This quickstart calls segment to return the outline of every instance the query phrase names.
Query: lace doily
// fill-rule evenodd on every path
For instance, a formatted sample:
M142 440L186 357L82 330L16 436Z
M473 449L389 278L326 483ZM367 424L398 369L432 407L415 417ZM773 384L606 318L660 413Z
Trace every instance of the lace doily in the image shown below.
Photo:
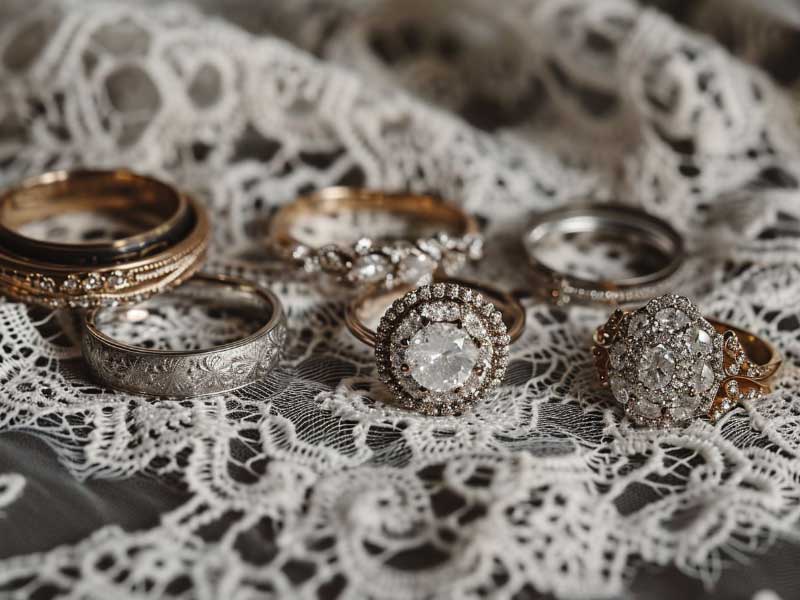
M20 304L0 303L0 431L26 431L46 441L75 477L113 479L145 474L189 491L189 499L146 531L104 527L79 543L0 561L0 591L16 599L50 594L68 597L483 598L522 598L534 590L568 598L620 596L644 563L675 567L711 586L725 568L800 532L800 312L800 233L798 131L790 103L768 77L659 13L624 1L574 0L487 2L235 2L230 9L248 14L249 32L191 6L67 0L12 12L0 25L0 175L3 184L59 166L125 166L170 180L203 198L213 215L215 238L208 269L252 277L279 293L289 314L288 356L270 378L243 391L195 401L159 402L96 388L82 367L75 324L68 315L39 313ZM485 221L488 257L473 274L515 288L526 284L519 241L528 213L589 195L639 205L668 219L684 232L694 256L685 288L706 313L756 331L776 344L788 360L773 394L712 424L700 421L681 431L647 432L629 427L607 394L595 388L589 332L608 315L604 309L527 304L528 327L514 347L503 388L463 417L429 418L388 407L374 376L371 350L350 337L342 323L343 297L279 279L263 248L264 225L278 204L330 183L435 191L462 204ZM25 501L25 478L16 472L0 474L0 512ZM192 318L165 313L158 336L185 335Z

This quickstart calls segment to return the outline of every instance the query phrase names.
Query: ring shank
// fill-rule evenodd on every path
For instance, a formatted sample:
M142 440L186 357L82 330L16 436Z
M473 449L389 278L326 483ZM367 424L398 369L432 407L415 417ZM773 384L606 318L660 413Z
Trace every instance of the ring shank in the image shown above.
M392 300L401 297L416 287L406 286L389 290L371 290L357 297L348 304L345 311L345 321L348 328L356 338L368 345L374 347L377 340L377 332L367 325L363 316L363 310L368 303L373 303L387 307L391 305ZM436 283L454 283L478 291L501 311L507 329L507 333L512 343L520 337L525 327L526 317L525 311L518 300L511 294L480 283L456 278L436 279Z
M543 289L537 289L548 299L563 303L573 300L622 304L643 301L664 292L685 261L685 252L682 237L672 226L660 219L636 208L617 204L567 206L536 215L524 239L524 243L536 285ZM651 272L615 280L607 279L590 279L559 271L541 261L537 256L537 249L547 237L554 234L570 235L588 233L650 249L648 255L661 255L663 264Z
M764 369L765 373L761 378L768 378L776 372L782 363L782 359L776 347L771 343L748 331L724 322L709 318L706 318L709 322L720 334L724 335L726 331L730 331L734 333L748 358L754 363Z
M477 221L456 205L445 201L435 196L398 192L394 193L357 188L339 187L330 187L300 198L282 207L270 222L270 235L275 244L281 247L288 247L302 243L294 235L293 230L295 225L311 214L335 215L347 212L358 212L365 211L382 212L409 217L421 222L436 224L450 233L457 235L477 234L479 229Z

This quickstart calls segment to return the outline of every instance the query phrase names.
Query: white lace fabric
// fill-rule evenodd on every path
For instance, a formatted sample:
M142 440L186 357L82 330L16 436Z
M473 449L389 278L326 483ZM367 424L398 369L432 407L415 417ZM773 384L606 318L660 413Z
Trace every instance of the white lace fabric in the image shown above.
M242 391L194 401L156 401L98 388L81 368L75 323L65 314L43 314L9 301L0 304L0 431L24 431L44 439L76 478L115 478L142 474L175 482L191 493L187 501L144 532L106 526L79 543L0 561L0 590L17 599L46 589L73 598L429 598L521 598L531 588L565 598L619 597L644 563L675 567L711 586L723 570L800 532L800 312L800 229L798 131L791 103L766 75L656 12L622 1L557 0L491 3L411 3L239 2L234 5L290 40L249 33L186 4L146 4L75 0L16 11L0 25L0 177L4 183L64 165L125 166L172 181L200 197L212 212L214 243L207 269L246 276L275 289L289 313L290 337L283 365L270 378ZM338 183L438 191L485 220L488 258L470 274L510 288L527 284L519 240L529 213L591 195L638 205L668 219L685 234L693 256L684 290L708 314L751 329L777 345L787 360L773 394L731 412L715 424L699 421L682 430L655 432L632 429L594 379L589 333L608 315L605 309L527 304L528 326L513 350L502 389L461 417L430 418L392 408L374 375L371 351L349 335L341 318L345 297L281 279L263 251L263 226L274 208L309 190ZM25 477L0 472L0 514L25 498ZM189 314L165 312L152 337L186 336L193 324Z

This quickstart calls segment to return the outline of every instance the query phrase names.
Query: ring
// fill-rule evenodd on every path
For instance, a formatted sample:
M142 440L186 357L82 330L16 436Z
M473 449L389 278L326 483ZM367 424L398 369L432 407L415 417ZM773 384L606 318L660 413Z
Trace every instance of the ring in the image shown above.
M132 308L96 308L85 315L85 330L82 340L82 351L91 371L100 382L118 390L152 396L180 398L215 394L235 390L265 377L279 362L286 336L286 323L281 303L273 293L246 281L219 275L196 275L183 286L172 291L174 295L184 296L197 301L222 301L227 305L239 303L250 311L256 311L263 325L250 335L225 344L194 350L161 350L132 345L112 338L101 329L120 321L137 322L147 318L156 301L163 302L164 295Z
M29 179L0 195L0 245L18 255L47 262L57 256L60 263L79 265L105 265L124 260L134 260L163 249L186 235L193 222L187 199L170 186L155 179L123 170L111 171L76 170L53 172ZM78 243L61 243L29 237L18 232L20 227L66 213L74 213L81 211L91 211L97 213L113 213L128 217L131 226L142 232L109 241L93 241Z
M681 236L670 224L648 213L628 206L611 204L560 208L538 214L523 239L532 269L535 288L548 299L558 304L565 304L573 301L624 305L648 300L674 288L685 260L684 242ZM569 268L557 268L552 265L553 260L563 260L564 249L556 246L559 237L573 246L583 241L585 251L598 250L604 243L613 257L620 258L623 253L636 267L637 274L620 273L618 277L585 272L571 273Z
M479 260L483 253L483 242L476 219L458 206L435 196L406 193L390 193L356 188L332 187L295 200L279 209L270 223L270 238L274 249L282 257L308 273L325 273L336 277L339 282L353 287L376 283L387 289L402 284L418 284L429 281L437 269L452 276L469 260ZM323 232L319 240L313 234ZM391 223L384 222L389 216Z
M364 308L390 293L385 291L378 295L368 293L354 300L347 307L346 320L348 327L357 338L374 347L378 376L392 392L401 407L432 415L449 415L459 413L501 384L508 362L508 346L520 336L525 324L525 313L518 301L509 294L461 280L449 280L413 289L394 301L381 318L376 332L364 323Z
M615 310L606 323L595 330L593 351L595 364L601 385L610 387L612 394L635 424L661 428L684 424L695 417L706 416L714 422L741 401L755 399L771 391L770 380L781 366L782 360L776 348L753 334L726 323L702 317L694 304L683 296L668 294L651 300L644 306L634 311Z
M152 295L178 285L189 278L202 266L210 236L210 228L205 210L192 198L159 181L123 170L111 171L58 171L27 180L0 196L0 293L13 299L53 308L86 308L142 301ZM137 232L111 241L93 241L82 243L62 243L25 235L20 228L43 223L53 217L90 211L94 218L109 213L124 217Z

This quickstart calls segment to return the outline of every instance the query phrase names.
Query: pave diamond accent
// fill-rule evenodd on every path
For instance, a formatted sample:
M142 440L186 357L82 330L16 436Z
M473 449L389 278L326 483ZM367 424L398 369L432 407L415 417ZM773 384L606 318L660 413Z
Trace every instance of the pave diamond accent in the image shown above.
M453 323L432 323L418 331L411 340L405 357L410 368L410 375L422 386L428 389L441 392L449 391L459 387L466 381L478 361L478 349L468 333Z

